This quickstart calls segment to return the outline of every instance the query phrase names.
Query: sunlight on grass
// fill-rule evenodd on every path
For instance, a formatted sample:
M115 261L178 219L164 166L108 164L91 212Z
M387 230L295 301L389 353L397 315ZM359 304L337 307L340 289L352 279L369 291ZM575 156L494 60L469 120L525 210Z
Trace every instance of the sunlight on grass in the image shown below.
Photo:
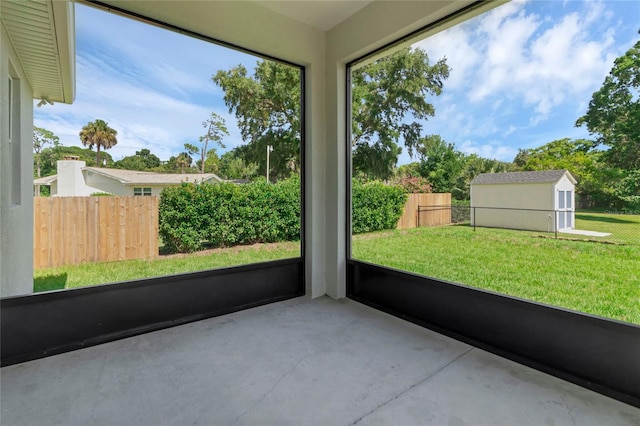
M353 258L419 274L490 290L526 299L629 322L640 323L640 246L602 244L580 241L571 241L537 238L539 234L534 232L479 228L474 232L470 226L445 226L445 227L390 231L353 237Z
M300 257L300 242L286 242L271 244L260 244L208 251L184 255L162 256L158 259L95 263L36 270L34 274L34 288L35 292L72 288L125 281L220 268L296 257Z

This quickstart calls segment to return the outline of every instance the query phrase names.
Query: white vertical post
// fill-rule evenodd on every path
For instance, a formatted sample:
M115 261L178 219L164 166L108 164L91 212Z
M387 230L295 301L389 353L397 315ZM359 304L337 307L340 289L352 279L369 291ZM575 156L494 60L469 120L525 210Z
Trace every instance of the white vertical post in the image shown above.
M268 183L269 181L269 172L270 164L269 166L270 160L270 154L273 150L273 146L269 145L267 145L266 150L266 179Z

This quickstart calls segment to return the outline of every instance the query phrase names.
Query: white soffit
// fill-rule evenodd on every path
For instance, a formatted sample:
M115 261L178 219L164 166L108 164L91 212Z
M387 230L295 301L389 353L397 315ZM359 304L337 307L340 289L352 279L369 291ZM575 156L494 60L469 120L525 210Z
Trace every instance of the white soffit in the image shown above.
M39 99L45 98L51 101L69 103L73 102L75 91L75 49L73 11L73 5L67 1L33 0L0 0L0 18L8 34L21 66L32 89L34 98Z
M372 2L372 0L323 0L325 1L311 0L281 1L270 0L254 0L254 2L273 11L321 30L328 31L354 14Z

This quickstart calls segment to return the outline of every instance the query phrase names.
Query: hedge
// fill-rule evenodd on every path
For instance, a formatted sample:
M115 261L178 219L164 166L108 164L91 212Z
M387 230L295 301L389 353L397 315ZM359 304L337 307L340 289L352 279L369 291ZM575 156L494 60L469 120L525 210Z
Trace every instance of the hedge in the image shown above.
M184 183L180 186L165 188L161 193L159 207L159 233L167 249L173 252L192 252L208 247L226 247L247 244L298 240L300 236L300 179L295 177L272 184L262 181L239 185L231 183L209 184ZM352 190L353 212L353 234L395 228L403 210L407 197L402 188L377 182L361 183L354 181Z
M300 238L300 180L296 177L273 184L262 181L240 185L229 183L211 184L203 183L198 185L191 183L183 183L180 187L167 187L161 193L159 207L159 233L167 248L174 252L191 252L207 247L225 247L262 242L292 241Z
M408 196L402 187L386 185L380 182L375 182L361 183L354 180L352 186L352 233L356 234L387 229L395 229L402 214Z

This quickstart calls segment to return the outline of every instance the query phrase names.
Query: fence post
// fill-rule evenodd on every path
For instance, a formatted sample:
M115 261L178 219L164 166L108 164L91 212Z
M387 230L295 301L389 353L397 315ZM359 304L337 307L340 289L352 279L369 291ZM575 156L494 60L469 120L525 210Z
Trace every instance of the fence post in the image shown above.
M473 230L475 233L476 229L476 207L472 207L473 211Z
M416 217L417 228L421 227L420 226L420 206L417 206L417 219Z

